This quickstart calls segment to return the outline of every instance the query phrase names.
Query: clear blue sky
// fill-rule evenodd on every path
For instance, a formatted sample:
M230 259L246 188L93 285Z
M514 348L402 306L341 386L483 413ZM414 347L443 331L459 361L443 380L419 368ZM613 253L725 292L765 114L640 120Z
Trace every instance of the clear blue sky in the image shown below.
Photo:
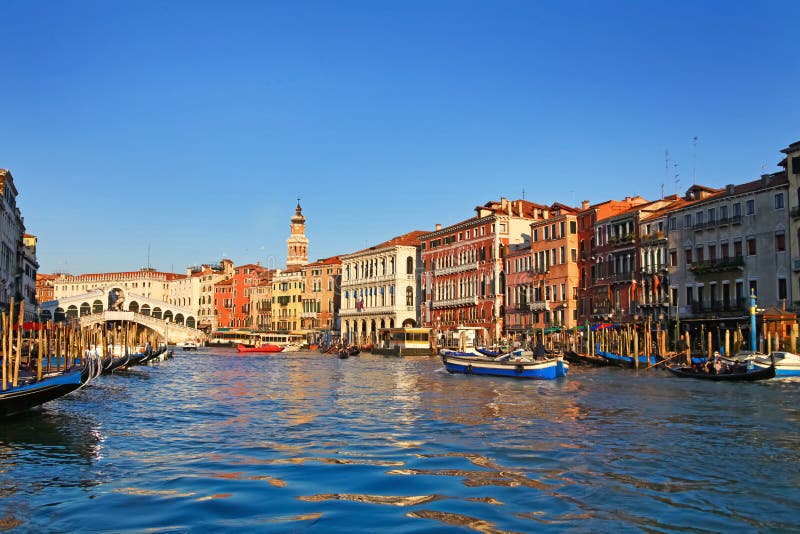
M181 272L187 265L229 257L237 263L256 262L284 265L289 222L298 196L302 198L312 259L351 252L413 229L427 229L469 218L475 205L504 196L544 203L598 201L638 194L652 199L675 192L675 168L665 169L665 149L677 167L681 192L694 181L714 187L752 180L776 169L781 149L800 139L800 2L792 1L387 1L57 1L2 0L3 39L0 48L0 166L13 172L28 233L39 235L40 272L92 272L136 269L148 263L161 270ZM698 136L695 165L692 138Z

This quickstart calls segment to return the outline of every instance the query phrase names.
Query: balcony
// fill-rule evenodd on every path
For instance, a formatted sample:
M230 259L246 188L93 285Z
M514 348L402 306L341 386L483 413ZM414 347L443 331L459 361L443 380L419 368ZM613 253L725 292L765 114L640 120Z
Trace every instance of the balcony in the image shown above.
M434 276L442 276L457 273L478 269L478 262L470 262L461 265L442 268L438 268L433 271Z
M745 265L743 256L739 256L731 258L723 258L719 259L693 263L688 269L695 275L703 275L735 271L742 271Z
M609 245L617 245L629 243L633 243L635 239L635 234L631 233L626 235L620 236L613 236L609 237L608 242Z
M634 272L621 272L619 273L615 273L610 276L611 281L619 283L624 282L631 282L634 278Z
M642 235L641 240L644 243L648 243L660 240L665 239L665 235L663 231L659 231L657 232L650 232L652 233Z
M450 307L466 306L471 305L477 305L478 298L475 296L469 296L467 297L463 297L451 299L441 300L434 300L432 304L434 309Z
M364 306L360 311L356 308L344 308L340 309L339 313L341 317L351 316L366 315L389 314L393 314L397 311L395 306L372 306L374 307Z
M544 301L537 301L529 303L529 309L532 311L550 311L550 303L549 299Z

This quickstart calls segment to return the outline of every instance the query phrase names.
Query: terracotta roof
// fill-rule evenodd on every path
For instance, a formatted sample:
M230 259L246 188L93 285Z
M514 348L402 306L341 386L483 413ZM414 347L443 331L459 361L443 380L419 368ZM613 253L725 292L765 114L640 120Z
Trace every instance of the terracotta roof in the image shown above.
M234 279L230 278L226 280L223 280L214 284L216 286L222 286L231 285L233 284L233 280Z

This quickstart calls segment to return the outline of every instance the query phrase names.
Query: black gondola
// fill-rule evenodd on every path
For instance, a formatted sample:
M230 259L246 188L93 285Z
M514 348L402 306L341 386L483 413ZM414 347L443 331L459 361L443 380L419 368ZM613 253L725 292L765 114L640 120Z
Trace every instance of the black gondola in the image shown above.
M673 375L684 378L690 378L717 381L753 381L773 378L775 375L775 369L774 364L766 368L756 368L749 370L726 372L715 374L689 367L670 366L666 367Z
M80 365L74 366L69 371L55 372L44 375L41 380L37 381L35 375L21 376L20 384L15 387L11 386L0 392L0 417L4 417L17 414L63 396L79 388L97 374L98 369L91 359Z
M566 351L563 358L571 364L593 366L609 366L609 361L605 358L587 354L583 354L572 351Z

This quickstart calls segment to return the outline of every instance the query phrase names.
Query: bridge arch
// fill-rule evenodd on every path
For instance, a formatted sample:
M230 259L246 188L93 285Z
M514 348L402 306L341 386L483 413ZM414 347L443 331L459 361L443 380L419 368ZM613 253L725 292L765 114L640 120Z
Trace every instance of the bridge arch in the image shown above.
M65 310L61 307L57 307L54 314L54 321L57 322L63 322L65 319L66 315Z
M91 312L91 307L89 303L88 302L84 302L80 304L79 315L81 316L85 316L90 314Z
M183 325L185 322L183 314L179 313L175 315L174 322L177 324Z
M138 302L134 301L131 301L129 305L129 311L134 311L132 312L138 313L139 311L139 306Z
M171 310L165 310L163 314L163 318L164 320L169 322L173 322L173 314Z
M53 320L52 319L52 315L50 311L48 310L43 310L40 315L41 319L41 321L45 322Z
M73 305L70 305L67 309L66 314L66 318L70 319L77 318L78 316L78 310L77 306Z
M99 300L95 300L92 304L92 313L102 313L103 309L103 305L102 301L98 299Z
M187 317L186 322L186 326L190 328L196 328L196 325L195 318L190 316L191 317Z
M140 312L141 314L146 315L151 315L151 309L149 305L147 304L143 304L141 307Z
M163 318L162 317L162 311L160 307L157 306L152 309L152 314L151 312L152 317L159 319Z

